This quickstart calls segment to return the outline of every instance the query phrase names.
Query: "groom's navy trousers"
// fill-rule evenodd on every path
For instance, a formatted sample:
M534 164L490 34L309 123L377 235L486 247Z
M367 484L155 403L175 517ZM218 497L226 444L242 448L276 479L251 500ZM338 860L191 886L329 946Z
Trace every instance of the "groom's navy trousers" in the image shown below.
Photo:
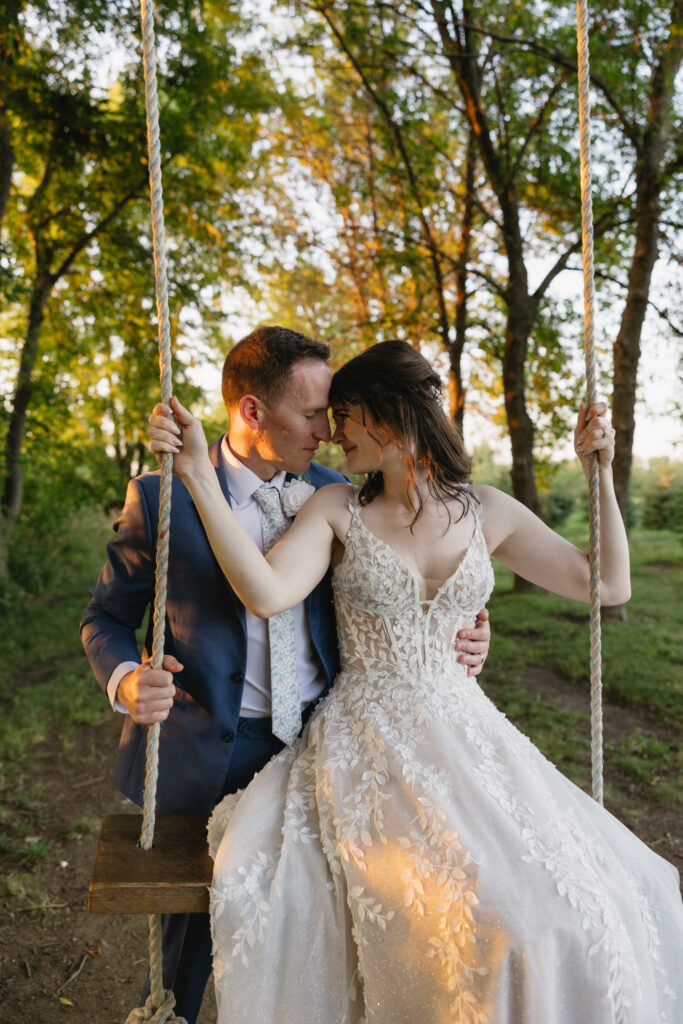
M245 610L217 564L188 491L179 479L173 480L165 649L185 666L173 679L181 691L160 731L160 763L157 803L158 813L209 813L224 794L242 787L269 759L278 740L245 735L240 715L247 649ZM139 661L136 633L153 603L159 491L159 473L143 475L130 483L124 508L115 525L117 537L107 545L107 558L80 623L82 640L96 678L104 690L114 669L124 661ZM332 590L329 573L304 603L313 645L329 687L339 668ZM142 803L147 729L125 715L113 777L120 791L138 804ZM191 915L186 927L186 938L177 957L178 983L168 975L178 998L177 1012L193 1022L191 1004L202 994L206 978L200 979L206 957L200 949ZM316 488L345 479L334 471L311 462L307 476ZM218 463L219 441L209 449L226 499L231 500ZM151 651L152 616L148 618L145 649ZM186 978L187 995L179 996L181 976Z

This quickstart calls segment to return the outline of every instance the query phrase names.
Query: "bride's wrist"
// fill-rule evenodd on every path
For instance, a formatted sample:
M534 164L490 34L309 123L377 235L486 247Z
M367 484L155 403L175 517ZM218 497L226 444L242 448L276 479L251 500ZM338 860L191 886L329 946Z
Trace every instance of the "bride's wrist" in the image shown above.
M192 460L191 464L179 475L182 481L190 492L201 489L212 482L215 477L215 471L208 457L202 459Z

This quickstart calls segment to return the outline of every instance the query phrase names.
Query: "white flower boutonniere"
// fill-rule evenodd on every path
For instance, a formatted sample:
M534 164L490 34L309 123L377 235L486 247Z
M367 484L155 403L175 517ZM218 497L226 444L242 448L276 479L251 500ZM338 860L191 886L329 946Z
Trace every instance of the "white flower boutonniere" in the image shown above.
M293 518L298 513L305 502L315 493L315 489L305 476L301 476L291 480L283 486L281 494L282 507L284 512L288 517Z

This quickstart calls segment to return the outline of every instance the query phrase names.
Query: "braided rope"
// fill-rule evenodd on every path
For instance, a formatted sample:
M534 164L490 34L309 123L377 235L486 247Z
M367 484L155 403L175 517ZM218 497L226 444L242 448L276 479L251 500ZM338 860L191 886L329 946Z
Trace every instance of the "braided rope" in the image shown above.
M161 401L169 405L172 393L170 319L169 312L165 226L164 222L154 24L155 13L154 0L141 0L141 13L151 208L159 345ZM164 649L172 478L172 454L164 453L162 460L159 501L159 516L153 620L152 669L162 668ZM172 992L164 989L163 978L161 921L160 915L149 915L150 994L144 1007L134 1009L128 1016L126 1024L148 1021L158 1024L185 1024L184 1019L174 1015L175 999ZM154 836L159 758L160 722L148 727L143 805L143 819L140 846L145 850L152 848Z
M593 221L591 195L591 159L588 30L587 0L577 0L580 142L584 292L584 348L588 407L597 401L597 379L595 362L594 319ZM592 453L589 459L589 508L590 620L591 740L592 788L595 801L603 804L602 697L600 611L600 557L599 462L597 453Z

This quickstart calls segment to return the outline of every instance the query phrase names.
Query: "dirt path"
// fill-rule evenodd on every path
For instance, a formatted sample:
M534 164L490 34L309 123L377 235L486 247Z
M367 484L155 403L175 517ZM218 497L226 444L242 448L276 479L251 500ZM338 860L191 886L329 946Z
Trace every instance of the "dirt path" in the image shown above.
M100 727L79 727L60 757L57 743L40 747L35 772L43 787L44 818L40 834L54 843L36 871L40 881L40 891L2 900L0 904L0 1024L60 1024L70 1021L86 1024L122 1024L137 1002L148 964L146 917L90 916L87 911L88 886L97 839L97 831L79 838L67 838L73 822L134 808L114 788L108 773L117 744L120 723L113 717ZM199 1024L216 1024L215 1006L211 990L205 998ZM46 910L23 909L44 900L50 905ZM9 870L22 871L21 863Z
M49 852L36 864L31 885L0 901L0 1024L57 1024L68 1020L94 1024L122 1024L136 1002L147 964L146 918L88 916L86 907L88 883L96 842L96 833L73 836L73 823L131 807L114 789L108 775L120 723L113 717L99 727L82 727L65 738L57 737L33 751L31 773L41 792L40 838L53 842ZM637 789L610 776L610 809L662 855L683 867L682 808L649 805L647 785ZM526 683L543 702L556 702L568 710L585 712L584 699L569 682L543 669L530 671ZM611 706L605 709L606 738L609 743L636 730L661 736L662 727L631 710ZM212 1024L216 1020L212 993L208 993L202 1012L200 1024ZM6 870L25 880L31 864L15 860ZM36 807L22 808L19 802L12 812L30 823L36 820Z

